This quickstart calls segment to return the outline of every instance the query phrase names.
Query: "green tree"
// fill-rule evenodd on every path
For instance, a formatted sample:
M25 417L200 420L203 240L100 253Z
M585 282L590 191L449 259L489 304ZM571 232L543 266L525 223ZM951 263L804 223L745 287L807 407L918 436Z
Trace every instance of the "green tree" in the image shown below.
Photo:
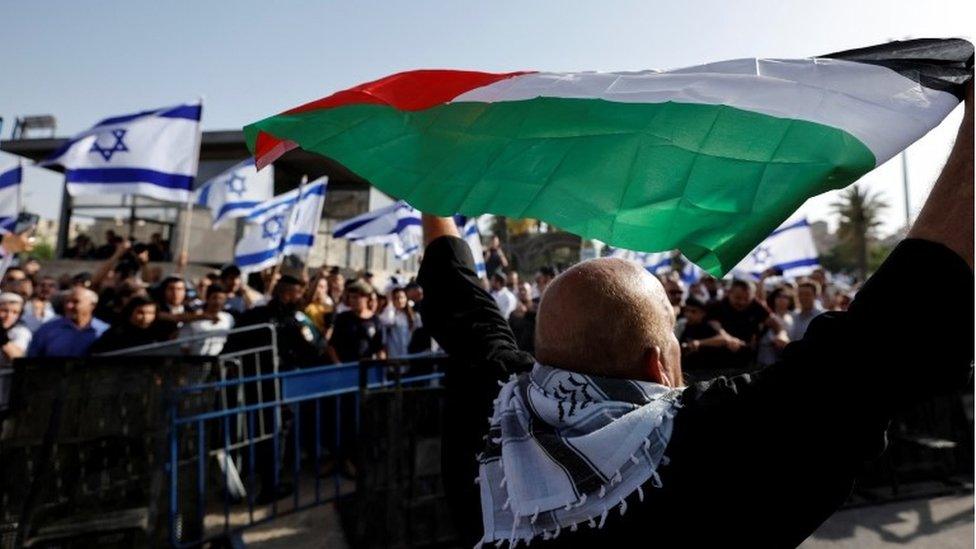
M882 223L880 216L882 211L889 205L877 195L855 185L842 192L840 200L833 202L831 206L840 219L837 235L841 243L850 247L854 257L857 273L860 279L864 280L868 272L869 266L869 241L876 237L876 230Z

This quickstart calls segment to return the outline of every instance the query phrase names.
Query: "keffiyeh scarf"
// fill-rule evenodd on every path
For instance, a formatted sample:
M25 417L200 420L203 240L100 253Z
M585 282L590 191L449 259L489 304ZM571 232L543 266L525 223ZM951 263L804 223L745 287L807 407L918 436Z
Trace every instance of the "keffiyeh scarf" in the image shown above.
M540 535L545 539L559 535L564 527L575 531L580 523L601 528L612 508L617 507L622 515L626 510L626 497L635 492L643 499L641 485L650 480L654 486L660 486L657 468L667 459L664 455L681 392L656 383L592 376L536 364L531 372L515 376L502 385L491 419L486 451L479 456L479 479L485 533L481 543L508 540L512 546Z

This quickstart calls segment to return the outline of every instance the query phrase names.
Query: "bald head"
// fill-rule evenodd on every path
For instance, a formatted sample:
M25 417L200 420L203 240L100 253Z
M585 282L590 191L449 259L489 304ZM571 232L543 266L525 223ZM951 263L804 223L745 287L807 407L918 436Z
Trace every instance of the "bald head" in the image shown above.
M671 380L680 381L680 352L673 334L674 314L661 283L636 263L617 258L601 258L582 262L562 273L549 284L542 298L537 315L535 339L536 356L540 363L577 372L618 378L647 379L648 353L654 351L671 373Z

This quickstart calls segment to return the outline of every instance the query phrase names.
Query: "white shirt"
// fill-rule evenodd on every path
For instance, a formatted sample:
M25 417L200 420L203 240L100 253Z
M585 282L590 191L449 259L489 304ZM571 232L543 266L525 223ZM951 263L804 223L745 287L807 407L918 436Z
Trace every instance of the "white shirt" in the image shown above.
M56 313L54 312L53 307L49 301L45 302L40 318L35 315L35 308L32 300L28 300L25 305L23 313L20 321L32 332L36 331L40 325L48 321L57 317Z
M7 330L8 340L26 353L32 338L32 331L25 326L20 324L16 324ZM0 351L0 367L6 367L12 365L12 360L4 353Z
M220 311L216 322L208 319L203 319L185 323L181 329L179 337L183 338L232 329L234 325L233 316L228 312ZM187 343L186 348L191 355L204 356L215 356L220 354L227 340L227 335L216 335L207 338L199 339Z
M406 312L395 309L391 304L378 315L384 327L384 342L390 357L406 356L409 352L408 348L414 330L422 326L420 315L415 313L413 319L414 323L411 329Z
M504 319L507 320L512 312L516 309L518 301L516 296L508 288L504 287L501 289L496 291L492 291L491 294L495 301Z

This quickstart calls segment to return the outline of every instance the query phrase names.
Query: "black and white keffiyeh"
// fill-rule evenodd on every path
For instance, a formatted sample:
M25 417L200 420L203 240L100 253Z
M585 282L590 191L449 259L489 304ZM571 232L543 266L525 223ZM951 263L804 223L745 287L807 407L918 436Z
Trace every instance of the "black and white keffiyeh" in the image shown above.
M626 511L626 497L635 492L643 499L641 485L650 480L655 487L661 485L656 469L666 459L664 452L671 435L672 421L679 404L680 391L656 383L591 376L550 367L536 363L531 372L515 376L502 386L492 415L486 451L480 457L479 479L485 533L481 543L509 541L511 546L539 535L546 539L559 535L563 528L574 530L582 523L601 528L610 511L619 506L620 514Z

